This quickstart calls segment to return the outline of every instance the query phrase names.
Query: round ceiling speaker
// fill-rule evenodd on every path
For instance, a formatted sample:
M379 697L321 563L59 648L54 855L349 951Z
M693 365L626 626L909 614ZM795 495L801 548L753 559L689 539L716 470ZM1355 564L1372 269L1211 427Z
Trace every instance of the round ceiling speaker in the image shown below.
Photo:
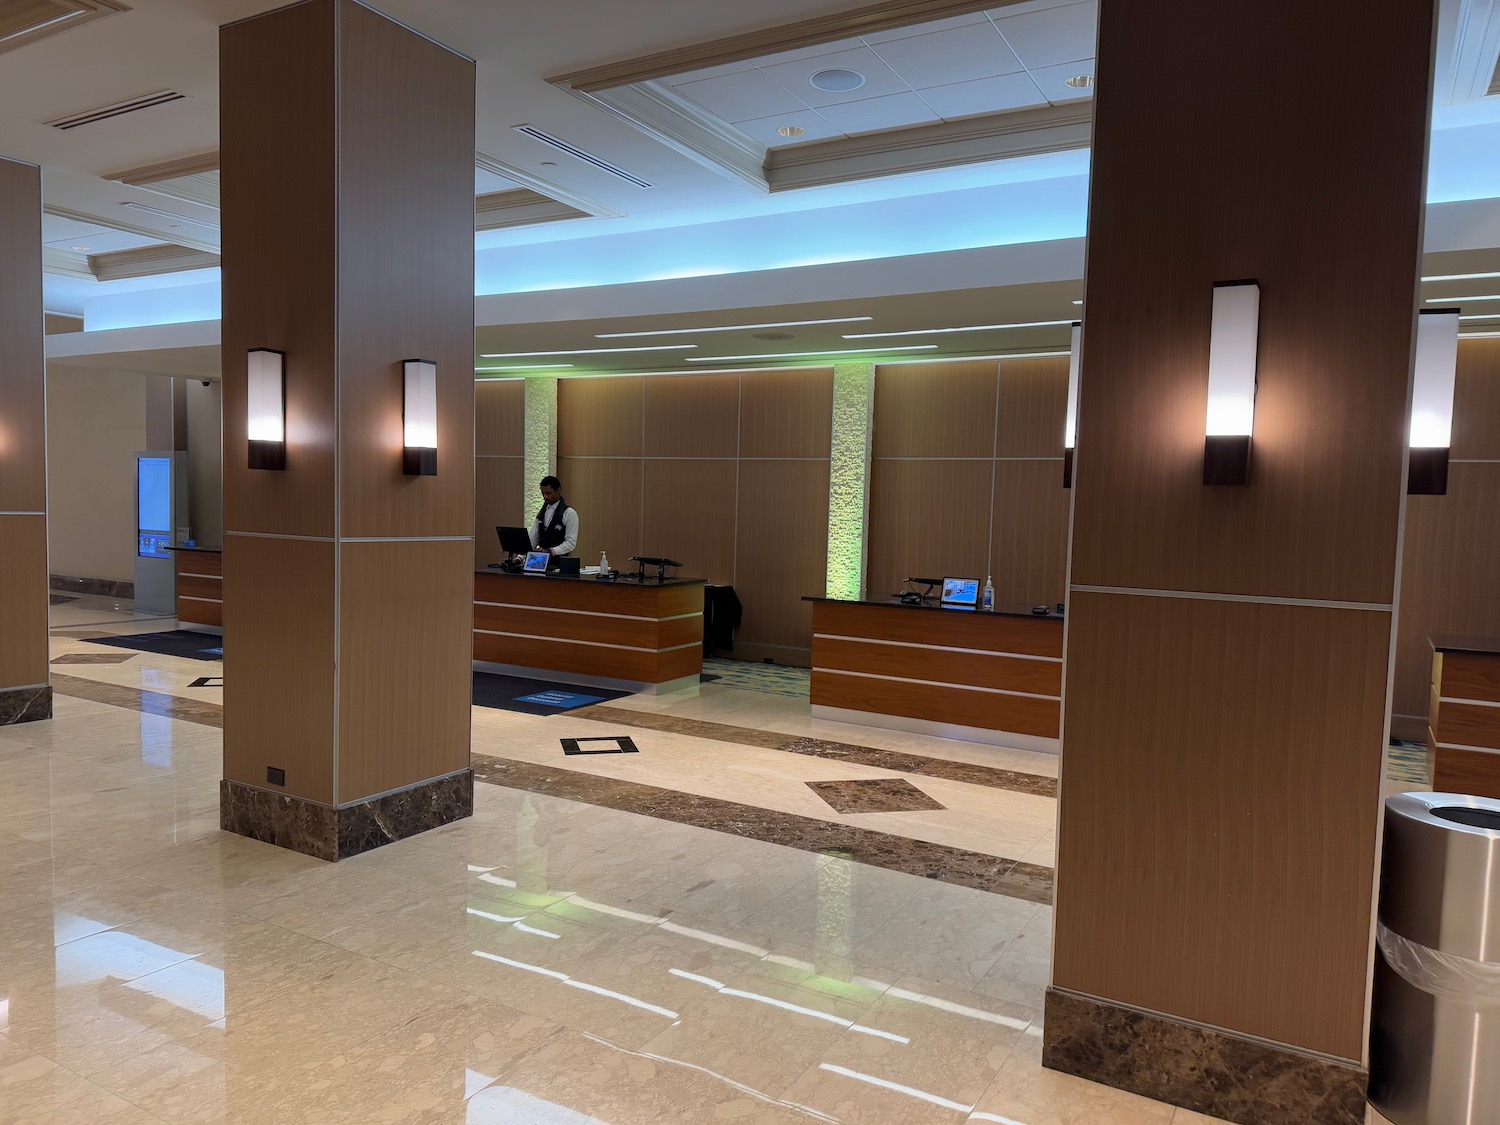
M847 92L859 89L867 82L865 76L857 71L841 68L832 68L815 72L809 79L810 84L817 89L828 92Z

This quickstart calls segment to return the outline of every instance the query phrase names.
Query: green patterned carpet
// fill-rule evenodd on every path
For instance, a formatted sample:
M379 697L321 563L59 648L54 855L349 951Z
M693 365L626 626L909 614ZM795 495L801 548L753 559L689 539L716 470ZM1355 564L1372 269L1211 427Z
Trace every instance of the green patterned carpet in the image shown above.
M1427 773L1426 748L1425 743L1393 741L1390 747L1387 771L1387 778L1392 781L1417 784L1425 787L1431 785Z
M717 658L704 659L703 672L718 677L718 685L741 690L747 690L805 699L809 697L810 669Z

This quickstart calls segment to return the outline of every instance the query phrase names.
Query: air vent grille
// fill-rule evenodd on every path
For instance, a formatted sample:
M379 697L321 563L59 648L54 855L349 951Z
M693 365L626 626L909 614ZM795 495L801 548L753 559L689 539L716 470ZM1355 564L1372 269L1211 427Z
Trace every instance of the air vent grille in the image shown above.
M594 166L614 176L642 188L651 188L652 184L568 142L532 126L524 125L514 126L515 130Z
M44 122L49 126L61 130L69 130L183 99L185 95L176 91L164 90Z

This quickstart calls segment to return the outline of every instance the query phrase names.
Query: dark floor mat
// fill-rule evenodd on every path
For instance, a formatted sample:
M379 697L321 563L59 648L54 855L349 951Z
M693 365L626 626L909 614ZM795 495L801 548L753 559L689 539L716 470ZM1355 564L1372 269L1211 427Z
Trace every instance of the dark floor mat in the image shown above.
M223 656L222 638L214 635L186 630L172 630L141 634L90 638L89 643L129 649L203 661L221 661Z
M478 706L538 715L555 714L627 696L630 692L490 673L473 672L473 704Z

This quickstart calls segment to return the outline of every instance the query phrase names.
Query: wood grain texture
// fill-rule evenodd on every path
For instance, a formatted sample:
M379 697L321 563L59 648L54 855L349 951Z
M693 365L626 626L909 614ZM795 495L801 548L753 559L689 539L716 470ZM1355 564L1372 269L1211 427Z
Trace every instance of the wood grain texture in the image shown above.
M338 803L342 805L466 768L469 762L471 707L472 562L467 541L345 542L340 555Z
M597 564L600 551L606 551L614 568L624 570L629 568L628 558L642 553L641 526L643 465L640 458L560 457L558 461L558 472L567 501L577 509L579 521L579 539L574 554L591 565ZM527 526L536 514L534 510L527 514ZM560 386L566 386L572 381L563 381Z
M829 458L831 444L833 374L831 368L791 371L760 371L743 373L741 380L740 456L744 458Z
M36 166L0 159L0 511L41 512L46 506L44 321L42 308L41 171Z
M813 643L813 668L821 670L860 672L897 678L912 678L964 686L976 686L1029 694L1061 697L1061 664L996 655L978 655L972 652L956 653L818 636L815 632Z
M545 608L521 608L476 602L474 609L474 628L481 631L590 642L658 652L702 639L702 615L663 622L657 619L610 616L587 612L561 612Z
M337 115L334 73L336 4L323 0L227 26L220 35L220 135L223 283L222 359L223 363L224 529L328 537L334 534L337 414ZM287 469L279 472L247 468L247 351L256 347L286 352ZM363 239L379 244L374 231L364 231ZM284 190L294 176L299 190Z
M572 378L559 380L557 413L559 465L565 459L577 457L639 457L643 450L642 440L644 379L640 377ZM560 472L566 493L574 484Z
M1500 707L1455 702L1449 697L1439 702L1435 711L1433 733L1437 742L1443 744L1481 747L1500 750Z
M48 586L47 535L45 516L0 515L0 690L49 682Z
M176 576L180 577L184 575L195 575L222 577L222 554L218 551L198 551L173 551Z
M1054 985L1348 1058L1360 1057L1390 618L1386 613L1075 592L1070 606L1058 891Z
M801 597L822 592L826 583L829 465L828 461L743 461L740 466L736 590L744 608L743 625L736 638L747 643L806 652L811 646L811 610Z
M736 529L735 520L739 466L737 460L645 460L645 489L641 543L645 554L676 559L684 564L681 572L717 584L732 584L735 578Z
M1059 702L899 680L877 679L814 670L809 697L812 705L903 716L932 722L1004 731L1046 738L1059 737Z
M286 770L285 792L327 805L334 801L335 598L334 545L330 542L231 535L225 538L223 627L225 631L224 777L266 789L268 766Z
M990 515L995 463L991 461L881 460L872 462L867 538L868 566L867 588L875 598L900 591L908 576L974 577L982 582L989 572ZM993 417L988 424L993 433Z
M179 595L176 602L176 615L179 622L213 626L223 628L223 606L221 600L191 600Z
M528 527L534 512L523 511L520 504L524 471L524 458L517 456L508 457L484 456L475 459L474 564L478 567L505 560L505 552L501 549L496 528L500 526L515 526Z
M814 627L816 634L884 640L907 645L930 645L1003 654L1016 654L1061 659L1063 652L1063 622L1055 618L1036 618L997 614L941 612L900 606L873 606L832 601L812 602Z
M177 594L179 598L183 597L212 600L222 600L223 583L220 578L179 575L177 579Z
M564 642L556 639L530 638L521 639L476 632L474 636L474 659L571 674L607 677L644 683L660 683L702 673L702 645L694 645L671 652L648 652Z
M1000 457L1062 457L1069 360L1066 356L1008 360L999 363L999 395L997 452Z
M1434 792L1465 794L1500 799L1500 754L1455 750L1436 747L1431 762Z
M991 361L964 363L881 366L876 369L874 426L871 452L875 458L908 457L929 458L994 457L995 451L998 363Z
M1481 459L1500 460L1500 338L1484 339L1461 339L1459 343L1451 454L1454 459Z
M733 458L738 452L740 375L735 374L647 378L644 382L644 452L646 457Z
M474 576L474 601L503 605L534 606L628 615L655 620L687 614L701 614L704 602L702 586L696 583L662 586L627 582L609 583L540 579L523 575L479 573Z
M475 452L477 456L487 455L520 457L524 455L524 382L519 379L484 379L475 381Z
M995 496L990 561L998 602L1053 605L1066 601L1067 553L1071 491L1061 486L1061 461L1044 460L1038 461L997 461L995 468Z
M1500 657L1462 653L1445 653L1442 657L1440 679L1435 678L1434 683L1441 688L1440 694L1445 697L1500 702Z

